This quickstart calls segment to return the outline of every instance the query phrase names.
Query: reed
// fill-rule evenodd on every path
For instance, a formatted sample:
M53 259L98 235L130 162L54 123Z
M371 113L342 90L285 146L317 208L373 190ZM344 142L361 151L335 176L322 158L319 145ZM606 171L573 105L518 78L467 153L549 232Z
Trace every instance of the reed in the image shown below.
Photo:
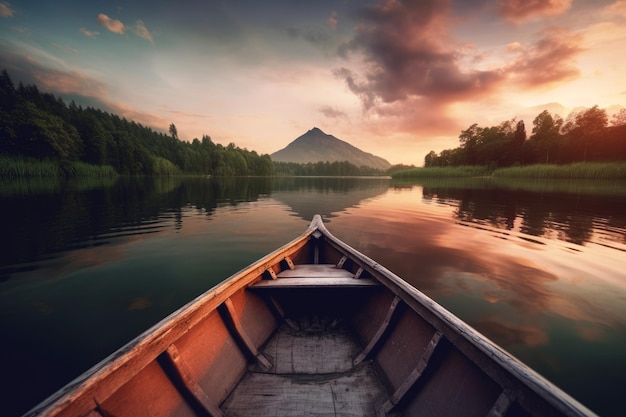
M61 164L55 161L3 156L0 156L0 178L9 179L48 178L93 177L110 178L118 175L115 169L109 165L94 165L82 162L74 162Z
M488 168L484 166L460 166L456 167L439 167L417 168L399 171L391 173L392 178L460 178L477 177L490 175L490 172Z
M28 178L51 178L63 176L63 174L58 164L54 162L46 160L40 160L9 157L0 155L0 177L9 179Z
M544 164L504 168L494 171L492 175L499 178L518 178L541 179L595 179L599 180L608 179L626 179L626 162L620 162L616 163L578 163L567 165L554 165Z
M72 162L69 166L68 176L75 177L87 177L110 178L117 176L118 174L114 167L110 165L94 165L82 162Z

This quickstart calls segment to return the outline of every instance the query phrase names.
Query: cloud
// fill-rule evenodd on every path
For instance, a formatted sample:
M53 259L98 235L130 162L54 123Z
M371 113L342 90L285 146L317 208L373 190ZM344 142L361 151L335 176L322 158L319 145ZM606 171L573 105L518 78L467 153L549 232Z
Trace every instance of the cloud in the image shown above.
M333 11L328 19L328 25L331 30L336 30L338 22L337 15L336 11Z
M325 117L332 118L347 118L347 114L344 112L330 106L325 105L319 108L320 113L322 113Z
M498 9L501 16L509 22L517 24L530 19L538 17L543 17L556 16L561 14L568 10L571 6L573 0L498 0Z
M165 130L169 122L156 115L138 110L124 103L111 101L109 97L109 88L107 84L78 70L64 70L65 64L61 60L45 63L30 56L25 56L22 51L12 51L7 48L0 48L0 62L4 63L5 67L16 81L20 81L26 84L35 84L43 91L50 92L69 100L73 100L80 104L101 109L151 127ZM51 68L52 64L59 68ZM37 56L36 52L31 55Z
M571 80L579 76L580 71L575 64L575 59L584 49L582 45L584 40L582 35L561 28L552 28L542 33L538 41L527 47L520 45L514 49L508 48L518 55L516 60L505 69L517 85L523 88L545 88Z
M449 12L447 2L433 0L416 2L401 2L388 0L379 5L368 8L364 14L365 23L357 26L355 37L349 42L341 46L339 51L340 55L346 56L352 53L360 53L364 55L367 68L364 83L355 83L355 76L342 71L351 90L360 92L361 98L367 98L366 103L370 104L370 95L362 96L365 91L388 103L414 96L441 99L457 98L488 90L502 77L495 71L461 71L459 51L448 45L457 45L449 36L447 32L448 23L447 18Z
M134 30L137 35L138 36L148 41L153 42L153 36L151 32L149 31L145 25L142 20L137 20L135 25Z
M0 2L0 16L6 18L14 16L15 12L15 11L9 4L4 2Z
M96 31L91 31L83 27L79 31L83 34L88 37L94 38L98 36L100 33Z
M583 50L583 35L563 29L552 28L539 33L535 42L527 45L517 42L510 42L503 51L509 55L499 63L493 63L488 67L483 66L484 56L492 52L477 51L473 45L453 39L448 30L452 24L448 2L435 0L414 2L393 0L385 0L379 4L364 9L352 39L339 46L337 53L349 63L333 71L334 75L345 82L348 89L360 99L365 113L389 129L443 135L448 135L459 128L459 118L453 115L458 104L471 102L482 105L490 105L504 89L546 89L578 77L580 73L575 60Z
M126 30L126 26L120 21L109 17L106 14L100 13L97 18L97 23L114 33L120 34L124 34Z

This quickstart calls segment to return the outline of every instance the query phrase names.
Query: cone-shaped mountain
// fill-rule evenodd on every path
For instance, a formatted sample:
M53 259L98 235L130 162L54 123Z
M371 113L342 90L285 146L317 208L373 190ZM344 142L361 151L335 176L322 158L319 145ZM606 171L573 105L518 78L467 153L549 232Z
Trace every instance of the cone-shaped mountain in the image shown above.
M279 162L314 163L321 161L324 162L340 162L347 161L359 167L366 166L384 170L388 169L391 165L387 160L369 153L363 151L350 144L324 132L318 128L315 127L293 141L284 148L270 155L273 160Z

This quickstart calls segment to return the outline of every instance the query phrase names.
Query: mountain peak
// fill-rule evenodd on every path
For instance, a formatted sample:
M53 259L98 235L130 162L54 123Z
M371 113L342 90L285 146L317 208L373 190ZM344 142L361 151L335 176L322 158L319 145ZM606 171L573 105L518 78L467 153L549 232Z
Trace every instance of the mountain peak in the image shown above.
M339 139L332 135L327 134L317 127L314 127L294 140L286 147L272 154L271 157L274 161L281 162L309 163L324 162L338 162L347 161L357 166L367 166L382 170L388 169L391 165L389 162L382 158L363 151L344 141Z

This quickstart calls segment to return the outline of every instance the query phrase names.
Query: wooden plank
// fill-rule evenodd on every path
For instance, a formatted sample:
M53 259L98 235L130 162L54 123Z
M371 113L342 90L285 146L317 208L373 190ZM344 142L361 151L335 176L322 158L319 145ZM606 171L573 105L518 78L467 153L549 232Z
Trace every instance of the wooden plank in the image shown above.
M431 358L443 336L441 332L437 331L433 336L429 344L424 351L422 358L418 364L407 377L402 384L391 396L387 402L381 407L379 415L385 415L392 411L397 404L400 403L405 396L422 375L428 366Z
M489 412L486 417L504 417L509 408L514 401L514 397L506 391L503 391L498 398Z
M259 281L251 286L250 289L287 288L317 288L334 287L339 288L343 287L348 288L362 288L379 286L378 282L371 279L355 279L351 277L347 278L280 278L276 280L265 280Z
M285 270L276 275L280 278L295 278L299 277L308 278L338 278L342 277L349 278L353 278L353 274L346 270L338 268L332 264L303 264L298 266L292 270Z
M383 321L377 331L363 351L356 357L354 361L354 366L359 364L368 358L371 353L380 343L388 328L392 318L401 300L397 295L392 301L385 317Z
M372 366L362 366L350 372L322 376L281 375L260 373L248 373L222 406L226 415L239 416L351 416L374 417L377 405L386 399L386 389L377 376Z
M178 385L189 395L194 398L206 413L212 417L223 417L224 415L217 405L211 401L204 390L193 380L192 373L187 364L181 356L176 346L173 344L168 347L164 353L164 358L166 358L176 374Z
M275 333L265 346L263 352L275 365L271 372L277 374L322 375L326 375L349 371L353 368L352 359L359 351L359 347L349 332L342 326L338 326L328 318L313 316L308 321L301 318L298 323L301 331L295 332L285 326Z
M220 307L220 310L223 314L230 325L229 329L234 332L233 336L239 339L243 347L246 351L247 356L255 358L259 365L265 369L268 370L272 368L272 364L267 360L254 344L243 327L238 317L233 304L229 297ZM278 280L274 281L261 281L264 282L278 282Z

